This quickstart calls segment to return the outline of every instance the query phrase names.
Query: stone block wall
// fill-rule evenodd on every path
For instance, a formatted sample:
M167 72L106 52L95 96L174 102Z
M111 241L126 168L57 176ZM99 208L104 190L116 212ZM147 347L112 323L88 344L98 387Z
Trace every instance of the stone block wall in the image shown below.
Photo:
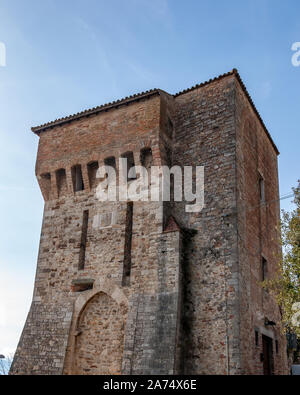
M237 174L237 196L239 265L241 333L241 355L244 372L251 374L263 374L263 365L260 358L263 352L262 335L268 336L272 340L273 350L273 374L287 374L287 358L285 337L282 332L281 317L279 308L271 294L262 288L261 283L263 279L262 274L263 258L266 262L266 278L272 278L278 269L281 253L279 238L280 204L279 199L277 151L249 102L245 96L240 84L236 80L236 110L237 140L236 146ZM275 322L275 326L265 325L265 319ZM257 330L258 341L256 341L255 332ZM263 185L260 185L262 179Z
M287 368L284 337L280 334L280 315L274 299L260 287L261 255L267 262L268 277L274 275L280 252L276 227L279 217L278 206L277 151L235 70L216 79L175 95L158 90L148 92L35 128L39 138L36 173L45 202L45 206L33 301L19 344L11 370L13 374L261 374L263 367L260 357L262 350L261 335L266 335L278 342L278 353L274 352L274 374L286 373ZM199 213L186 213L185 202L132 202L98 202L95 192L99 181L96 176L98 166L114 162L119 175L119 157L130 154L136 165L145 164L148 169L153 165L205 166L205 208ZM264 181L265 205L261 204L259 194L261 177ZM265 317L277 323L273 329L265 325ZM257 346L255 332L260 333Z
M175 97L176 114L175 121L176 133L174 151L174 163L183 166L204 166L205 209L198 213L186 213L182 203L176 203L174 209L184 227L198 231L189 241L186 246L184 266L184 305L183 328L184 356L183 368L185 374L236 374L240 372L239 336L238 285L237 271L238 267L236 227L236 217L233 213L236 206L236 174L235 145L236 141L235 118L235 92L234 75L218 81L213 82L201 88L188 91Z

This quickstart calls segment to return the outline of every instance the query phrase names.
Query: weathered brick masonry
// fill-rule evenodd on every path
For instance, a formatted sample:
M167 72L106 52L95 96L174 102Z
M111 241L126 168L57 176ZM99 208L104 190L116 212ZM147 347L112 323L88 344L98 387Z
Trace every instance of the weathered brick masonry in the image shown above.
M277 162L277 150L250 98L237 72L233 71L173 96L159 90L153 90L34 128L39 138L36 173L45 203L33 302L15 356L11 374L261 374L268 372L278 374L287 373L286 344L280 330L280 313L272 297L260 287L264 265L264 275L273 276L280 251L277 228L279 217ZM118 170L118 159L123 155L133 157L135 165L156 165L205 166L205 207L200 213L185 213L185 202L99 202L95 195L97 180L95 174L99 165L113 163ZM271 345L268 355L262 344L266 337Z

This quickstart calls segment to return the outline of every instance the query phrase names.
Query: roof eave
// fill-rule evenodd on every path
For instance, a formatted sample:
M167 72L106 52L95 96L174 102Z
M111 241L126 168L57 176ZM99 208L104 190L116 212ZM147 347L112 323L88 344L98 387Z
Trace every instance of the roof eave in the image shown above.
M269 132L256 107L244 83L243 82L237 69L234 68L234 69L229 72L204 82L196 85L188 89L182 91L174 95L174 97L177 97L181 95L189 92L198 88L200 88L209 84L220 80L226 77L231 76L235 76L237 79L250 104L254 112L258 118L272 145L277 155L281 154L280 153Z
M127 97L114 102L109 103L87 110L78 113L62 118L57 119L48 123L36 127L32 127L31 130L34 133L38 135L45 130L53 128L82 118L91 116L97 114L101 112L106 112L112 109L117 108L121 106L131 104L132 102L136 102L160 94L161 90L157 89L154 89L149 91Z
M35 134L40 135L40 133L48 129L68 123L72 121L91 116L97 114L101 112L105 112L111 109L117 108L121 106L129 104L155 95L159 95L163 91L159 89L153 89L148 91L137 94L109 103L87 110L62 118L56 120L36 127L32 127L31 129ZM231 75L236 77L252 108L254 112L258 118L272 145L277 155L281 154L280 153L261 117L250 95L237 70L238 69L234 69L229 72L214 78L172 95L175 98L196 89L200 88L209 84L220 80Z

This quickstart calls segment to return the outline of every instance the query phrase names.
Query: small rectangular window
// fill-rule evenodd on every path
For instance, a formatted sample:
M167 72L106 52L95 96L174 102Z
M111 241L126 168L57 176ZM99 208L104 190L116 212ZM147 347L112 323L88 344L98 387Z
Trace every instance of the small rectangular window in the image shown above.
M90 162L87 166L88 170L88 174L90 186L91 189L95 187L96 187L97 182L97 178L96 178L99 165L97 161L93 162Z
M123 154L122 153L121 157L127 160L127 181L133 180L136 179L135 165L133 152L128 152ZM126 178L126 175L125 176Z
M72 167L71 171L72 175L72 179L74 191L75 192L84 190L84 186L82 174L81 165L76 165Z
M59 197L64 195L67 191L67 186L66 173L65 169L60 169L56 171L57 193L58 192Z
M255 331L255 345L258 346L259 344L259 333L256 329Z
M105 159L104 160L104 165L107 166L114 168L116 171L116 161L115 157L111 156L113 157L109 157Z
M72 291L75 292L82 292L93 289L94 281L93 279L78 279L72 281Z
M114 156L103 159L105 160L104 161L104 162L106 173L105 179L106 178L108 183L112 182L116 182L116 175L117 177L116 170L117 172L116 164L116 160ZM112 169L114 170L111 170Z

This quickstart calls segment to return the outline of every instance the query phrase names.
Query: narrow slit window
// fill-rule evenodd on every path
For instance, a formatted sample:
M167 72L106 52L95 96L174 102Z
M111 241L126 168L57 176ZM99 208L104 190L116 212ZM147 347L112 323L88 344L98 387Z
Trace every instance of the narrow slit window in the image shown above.
M261 267L262 273L262 281L265 281L267 278L267 261L263 256L262 259L262 269Z
M91 189L95 187L96 187L97 183L97 173L99 166L98 162L96 161L92 162L90 162L87 166L88 170L88 174L90 187Z
M259 333L256 329L255 331L255 345L258 346L259 346Z
M79 270L83 270L85 266L86 244L87 242L88 220L89 218L89 211L87 210L86 209L83 213L82 230L81 235L81 239L79 257L79 261L78 268Z
M122 154L122 156L121 157L127 160L127 181L133 180L136 179L135 165L133 152L129 152ZM133 170L129 171L133 168ZM126 175L125 176L126 178Z
M133 202L128 202L127 205L126 214L125 233L124 254L123 274L122 285L126 286L130 284L131 266L131 260L132 238L133 216Z
M65 169L60 169L56 171L56 178L58 197L63 196L67 191L67 184L66 173Z
M73 166L71 171L72 175L72 180L73 184L74 192L76 192L84 190L84 185L83 181L81 165L77 165Z
M165 146L165 150L166 156L165 154L166 165L170 167L172 166L172 149L167 145Z

